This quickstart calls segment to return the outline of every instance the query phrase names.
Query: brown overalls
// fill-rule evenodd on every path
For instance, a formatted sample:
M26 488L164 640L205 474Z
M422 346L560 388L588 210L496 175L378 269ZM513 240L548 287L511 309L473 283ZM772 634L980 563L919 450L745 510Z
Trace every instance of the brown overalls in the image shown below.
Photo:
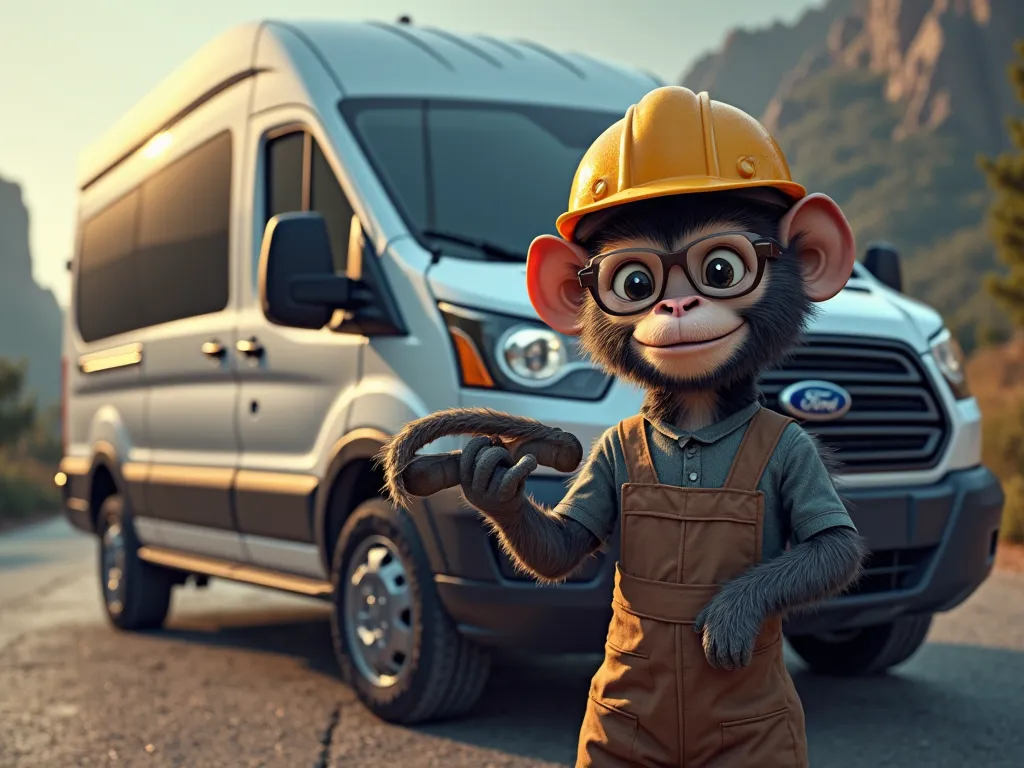
M613 608L603 664L593 678L578 747L576 768L623 768L627 766L684 766L688 768L805 768L808 763L803 709L783 660L781 617L767 618L756 641L750 666L733 670L715 669L707 661L693 621L721 587L761 560L764 495L755 489L789 419L762 407L749 424L722 489L686 488L658 484L641 415L620 422L618 430L629 474L621 493L621 551L616 573Z

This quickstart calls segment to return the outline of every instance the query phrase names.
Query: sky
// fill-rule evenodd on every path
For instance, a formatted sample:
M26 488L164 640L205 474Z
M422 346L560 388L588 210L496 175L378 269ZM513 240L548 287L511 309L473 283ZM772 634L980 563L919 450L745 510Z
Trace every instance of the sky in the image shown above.
M454 31L533 40L557 50L574 50L649 70L674 83L699 56L719 46L730 29L760 27L778 21L794 21L808 8L822 3L811 0L577 0L315 0L0 0L0 157L0 177L20 184L30 215L30 240L36 281L52 290L65 307L70 289L65 264L72 254L75 218L75 181L78 152L105 132L142 97L208 41L234 25L267 17L393 20L406 13L417 23Z

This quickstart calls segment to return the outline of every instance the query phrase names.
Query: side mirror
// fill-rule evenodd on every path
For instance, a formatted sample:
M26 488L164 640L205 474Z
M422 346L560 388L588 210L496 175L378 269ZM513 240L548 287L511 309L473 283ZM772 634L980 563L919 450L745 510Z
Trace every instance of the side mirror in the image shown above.
M882 242L876 242L868 245L863 263L866 269L877 279L885 285L898 292L902 292L902 278L899 252L893 245Z
M270 220L265 231L260 258L258 288L264 314L274 324L317 330L324 327L337 309L351 310L359 308L372 300L366 287L358 279L337 275L334 270L333 255L325 222L319 214L310 212L294 212L277 215Z

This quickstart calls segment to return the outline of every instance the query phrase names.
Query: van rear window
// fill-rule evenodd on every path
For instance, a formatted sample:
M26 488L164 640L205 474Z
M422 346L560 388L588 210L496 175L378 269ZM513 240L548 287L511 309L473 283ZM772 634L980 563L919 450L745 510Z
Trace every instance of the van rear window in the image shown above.
M87 221L82 229L77 278L77 316L79 331L85 341L91 341L129 331L141 327L141 303L138 291L137 261L134 257L134 233L138 209L139 194L137 190L123 197Z
M222 310L228 301L230 200L232 149L231 133L224 131L142 181L135 189L83 223L77 271L76 314L79 331L84 341L90 342L149 326Z
M342 112L413 234L433 231L492 244L524 258L530 241L539 234L554 232L554 220L563 212L576 168L587 148L605 129L621 118L621 114L567 108L490 102L350 99L342 103ZM445 250L459 256L486 258L480 251L445 242Z

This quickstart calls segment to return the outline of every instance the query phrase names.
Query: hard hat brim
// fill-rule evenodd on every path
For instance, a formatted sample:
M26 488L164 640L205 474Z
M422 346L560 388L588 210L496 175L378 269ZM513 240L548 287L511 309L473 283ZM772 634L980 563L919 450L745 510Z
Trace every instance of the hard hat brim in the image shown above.
M556 229L565 240L571 241L578 221L585 215L625 204L664 196L759 188L776 189L796 201L806 196L806 189L801 185L794 182L781 180L776 181L764 180L737 181L724 179L718 180L704 177L670 179L636 187L630 187L603 200L562 214L556 221Z

